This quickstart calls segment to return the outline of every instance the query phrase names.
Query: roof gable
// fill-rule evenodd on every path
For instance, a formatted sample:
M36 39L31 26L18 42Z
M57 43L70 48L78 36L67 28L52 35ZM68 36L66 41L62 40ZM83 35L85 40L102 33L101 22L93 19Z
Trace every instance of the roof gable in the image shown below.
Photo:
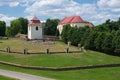
M39 23L41 23L39 19L35 16L31 19L33 20L30 20L30 24Z
M79 16L74 16L74 17L71 22L72 23L83 23L84 22L82 18Z
M83 23L85 21L79 16L69 16L71 17L66 17L62 20L61 20L59 24L63 24L74 23Z

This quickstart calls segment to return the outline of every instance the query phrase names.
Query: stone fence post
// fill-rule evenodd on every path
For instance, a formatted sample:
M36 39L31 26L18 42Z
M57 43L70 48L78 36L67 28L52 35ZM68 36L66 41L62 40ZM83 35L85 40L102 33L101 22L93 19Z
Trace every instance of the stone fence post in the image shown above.
M6 52L10 53L10 48L9 45L6 49Z
M24 48L23 53L26 54L28 53L28 49L26 48Z
M46 48L46 54L49 54L49 48Z
M69 53L69 48L67 48L65 49L66 53Z

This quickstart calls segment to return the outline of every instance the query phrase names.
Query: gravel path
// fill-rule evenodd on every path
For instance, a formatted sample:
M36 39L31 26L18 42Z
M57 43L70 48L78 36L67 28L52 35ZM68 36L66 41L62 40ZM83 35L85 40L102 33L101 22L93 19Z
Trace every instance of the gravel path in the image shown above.
M9 77L18 79L23 80L54 80L52 79L46 78L32 75L19 72L15 72L6 70L1 70L0 68L0 75L7 76Z

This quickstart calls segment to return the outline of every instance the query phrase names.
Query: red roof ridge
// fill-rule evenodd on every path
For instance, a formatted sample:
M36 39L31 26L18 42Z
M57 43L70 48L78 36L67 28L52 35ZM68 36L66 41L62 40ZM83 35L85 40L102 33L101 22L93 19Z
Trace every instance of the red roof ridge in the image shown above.
M41 25L41 23L39 19L35 16L30 20L29 24L31 24L40 23Z
M70 17L66 17L61 20L59 24L63 24L76 23L83 23L85 21L79 16L68 16Z

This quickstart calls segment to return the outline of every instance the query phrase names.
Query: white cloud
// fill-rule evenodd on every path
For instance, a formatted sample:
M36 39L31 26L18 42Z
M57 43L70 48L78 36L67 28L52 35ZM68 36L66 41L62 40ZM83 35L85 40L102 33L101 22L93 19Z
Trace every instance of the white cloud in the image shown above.
M27 6L31 4L35 1L38 1L36 0L0 0L0 6L7 5L9 5L11 7L15 7L19 5L22 6Z
M103 22L107 19L111 19L114 20L119 18L117 17L120 17L118 14L113 14L116 13L120 13L120 0L99 0L95 3L87 4L89 3L81 3L83 4L74 1L72 0L0 0L0 7L1 5L5 5L7 4L11 7L20 6L22 6L26 7L24 13L25 11L26 18L30 19L29 20L35 15L39 17L54 18L59 18L61 19L65 17L65 16L80 15L85 21L89 21L94 23L95 25L98 24L99 24ZM3 3L6 1L7 1L7 3Z
M7 25L10 25L10 21L16 19L16 17L12 17L2 14L0 14L0 19L1 21L5 21Z
M71 0L72 1L68 0L56 0L58 1L54 0L40 0L38 1L37 1L30 6L27 7L25 11L25 12L30 14L32 15L36 14L37 15L44 16L48 15L49 17L53 17L58 16L56 17L61 17L73 15L92 14L95 12L95 6L90 4L80 4Z
M118 11L116 12L120 11L117 9L120 9L120 0L100 0L97 2L97 6L98 5L100 9L105 10L109 10L114 12L115 10L115 12Z
M9 5L10 7L14 7L19 5L19 2L10 2Z

